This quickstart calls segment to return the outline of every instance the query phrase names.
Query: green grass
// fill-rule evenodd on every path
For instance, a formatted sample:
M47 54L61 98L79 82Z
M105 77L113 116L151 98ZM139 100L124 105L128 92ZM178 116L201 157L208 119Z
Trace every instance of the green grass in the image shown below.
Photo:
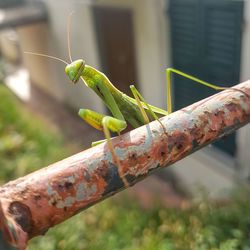
M153 209L144 210L133 200L129 200L124 194L121 199L109 199L87 210L50 230L45 236L38 237L30 241L28 250L83 250L91 249L158 250L234 250L239 249L250 250L250 209L249 190L236 195L227 205L220 206L204 201L185 209L175 209L165 208L158 205ZM16 178L64 157L70 153L60 136L48 129L48 125L36 119L24 109L20 103L4 86L0 85L0 182L4 183L11 179Z
M119 201L109 200L95 206L80 214L56 228L49 231L46 237L40 237L31 242L29 249L47 250L64 249L70 250L98 249L151 250L211 250L232 250L241 249L246 250L250 249L250 201L245 199L247 192L242 197L234 198L234 202L226 206L222 206L210 205L206 202L202 202L189 208L180 210L165 208L157 208L150 210L143 211L140 207L128 200Z
M0 183L18 177L45 166L52 162L63 158L70 153L63 149L64 147L62 138L55 132L47 132L51 130L47 128L47 124L43 123L40 119L29 113L21 107L21 103L2 85L0 85L0 164L1 168L0 175Z

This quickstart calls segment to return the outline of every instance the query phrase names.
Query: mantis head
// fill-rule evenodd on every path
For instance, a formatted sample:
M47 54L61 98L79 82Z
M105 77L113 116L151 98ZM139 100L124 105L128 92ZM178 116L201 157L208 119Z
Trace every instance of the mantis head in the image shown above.
M85 61L81 59L79 59L72 62L65 67L65 72L68 76L69 78L74 84L77 83L81 76L84 70L85 66Z

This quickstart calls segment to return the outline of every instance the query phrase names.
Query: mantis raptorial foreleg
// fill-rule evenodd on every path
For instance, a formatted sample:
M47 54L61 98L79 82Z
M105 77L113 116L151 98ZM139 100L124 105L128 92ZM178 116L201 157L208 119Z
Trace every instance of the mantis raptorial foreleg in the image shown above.
M79 116L83 119L89 124L93 127L99 130L103 131L114 161L117 164L118 168L119 175L126 186L128 186L127 180L125 179L124 175L121 171L120 162L116 155L111 141L110 140L111 138L110 131L118 133L124 129L125 129L127 125L125 121L126 120L120 120L113 117L104 115L90 110L88 109L80 109L79 112ZM100 141L95 144L99 144L103 142L104 141Z

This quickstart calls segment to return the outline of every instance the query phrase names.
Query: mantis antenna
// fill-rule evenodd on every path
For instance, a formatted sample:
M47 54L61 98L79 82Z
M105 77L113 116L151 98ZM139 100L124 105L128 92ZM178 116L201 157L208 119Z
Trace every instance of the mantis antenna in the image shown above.
M33 55L40 56L53 59L61 62L67 65L69 64L64 60L57 57L45 54L40 53L36 53L27 51L24 51L25 54L28 54Z
M71 20L72 14L75 12L73 11L69 14L67 22L67 41L68 53L70 61L71 63L72 61L71 50L70 33ZM26 54L37 55L35 56L40 56L53 59L64 63L64 64L68 65L69 63L62 59L57 57L45 54L39 53L37 53L25 51L24 53Z
M71 18L74 12L73 10L69 15L68 17L67 24L67 41L68 51L70 62L72 62L71 49L70 33L71 22L72 18Z

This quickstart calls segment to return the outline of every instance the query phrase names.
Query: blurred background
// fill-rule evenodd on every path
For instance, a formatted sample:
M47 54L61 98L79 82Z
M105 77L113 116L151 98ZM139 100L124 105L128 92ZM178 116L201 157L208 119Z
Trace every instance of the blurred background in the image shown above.
M48 54L69 61L69 53L67 39L67 24L70 13L74 11L70 27L70 48L73 59L84 59L86 63L104 72L118 88L129 95L129 85L134 84L150 104L166 109L166 96L165 69L170 66L220 86L231 86L242 81L249 79L250 47L250 2L238 0L42 0L0 0L0 166L0 184L4 183L80 151L89 147L91 142L103 138L103 134L87 125L77 117L78 108L89 108L103 113L107 112L106 108L97 96L83 84L72 85L64 72L65 65L52 59L26 54L25 51ZM207 147L164 170L162 170L129 190L92 208L52 230L45 236L31 242L29 249L242 249L250 249L250 205L247 188L250 175L250 125ZM180 77L173 76L173 91L174 109L177 110L216 92Z

